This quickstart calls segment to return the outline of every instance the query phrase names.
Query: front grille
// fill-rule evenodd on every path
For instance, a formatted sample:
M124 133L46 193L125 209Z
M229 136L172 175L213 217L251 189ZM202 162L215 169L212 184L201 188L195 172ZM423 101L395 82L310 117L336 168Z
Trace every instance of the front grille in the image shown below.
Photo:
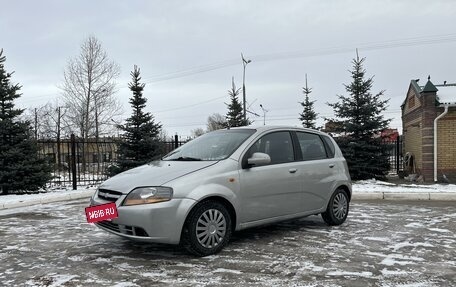
M143 228L125 225L122 225L114 223L110 221L101 221L94 223L100 226L115 232L118 233L135 236L144 237L150 237L147 233Z
M119 225L111 222L112 221L98 221L100 222L96 222L96 224L103 227L118 233L120 233Z
M105 200L113 202L117 201L122 195L122 193L117 191L110 190L104 189L99 189L98 193L98 197Z

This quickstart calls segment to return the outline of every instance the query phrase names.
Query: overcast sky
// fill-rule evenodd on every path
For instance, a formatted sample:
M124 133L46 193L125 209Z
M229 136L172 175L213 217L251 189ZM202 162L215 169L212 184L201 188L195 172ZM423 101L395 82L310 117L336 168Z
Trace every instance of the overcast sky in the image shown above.
M64 68L69 58L76 56L84 39L92 35L98 38L111 59L121 66L121 75L117 80L119 89L116 96L124 105L124 119L130 115L128 100L131 94L127 87L134 64L139 66L146 84L145 95L148 100L148 109L163 126L168 134L190 135L191 130L200 127L205 128L208 116L213 113L226 114L226 105L229 101L228 91L233 76L238 87L242 86L242 67L240 52L253 61L246 68L247 100L251 110L262 115L260 103L269 111L266 115L266 123L277 125L299 125L298 116L306 72L319 117L318 124L323 125L323 117L331 117L334 113L325 103L337 101L337 94L346 94L343 84L351 81L349 70L357 47L361 57L366 57L365 66L368 76L374 76L373 94L385 89L385 98L390 98L390 106L385 116L393 119L390 126L401 129L400 108L411 79L421 79L420 84L424 84L429 74L433 83L456 82L456 1L450 0L370 1L366 0L290 1L83 1L10 1L0 0L0 47L7 58L6 67L8 71L15 71L13 82L22 84L23 95L17 104L25 109L39 107L59 97ZM256 124L263 124L263 118L250 115Z

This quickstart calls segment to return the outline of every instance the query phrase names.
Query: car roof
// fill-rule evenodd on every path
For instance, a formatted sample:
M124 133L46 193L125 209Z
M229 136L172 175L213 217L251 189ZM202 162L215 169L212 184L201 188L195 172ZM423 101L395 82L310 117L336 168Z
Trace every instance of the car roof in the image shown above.
M303 131L316 133L321 134L326 134L322 132L314 129L307 128L296 126L279 125L267 126L262 125L260 126L248 126L238 127L228 128L231 129L254 129L258 131L259 132L270 131L277 130L281 130L285 129L288 130Z

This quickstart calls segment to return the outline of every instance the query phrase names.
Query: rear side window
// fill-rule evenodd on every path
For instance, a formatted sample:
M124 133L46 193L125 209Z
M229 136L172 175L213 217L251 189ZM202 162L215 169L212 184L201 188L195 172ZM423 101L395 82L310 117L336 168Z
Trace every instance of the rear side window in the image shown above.
M294 161L294 154L292 140L291 136L289 132L273 132L262 137L251 146L247 153L247 158L254 154L252 153L258 152L265 153L269 155L271 159L271 164L276 164L281 163L290 162Z
M319 135L310 133L301 132L297 132L297 136L301 150L303 158L303 160L314 160L323 159L327 158L326 150L324 144L321 139Z
M328 157L333 158L335 154L335 147L331 139L327 136L322 136L323 139L326 145L328 153Z

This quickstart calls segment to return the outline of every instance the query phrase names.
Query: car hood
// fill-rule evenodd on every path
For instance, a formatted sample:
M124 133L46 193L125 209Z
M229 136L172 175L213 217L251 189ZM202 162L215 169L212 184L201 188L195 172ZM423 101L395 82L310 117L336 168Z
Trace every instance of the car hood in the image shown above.
M107 180L100 185L99 188L113 190L121 192L125 194L137 187L144 186L160 186L172 180L197 171L208 167L217 163L217 161L155 161L121 173Z

